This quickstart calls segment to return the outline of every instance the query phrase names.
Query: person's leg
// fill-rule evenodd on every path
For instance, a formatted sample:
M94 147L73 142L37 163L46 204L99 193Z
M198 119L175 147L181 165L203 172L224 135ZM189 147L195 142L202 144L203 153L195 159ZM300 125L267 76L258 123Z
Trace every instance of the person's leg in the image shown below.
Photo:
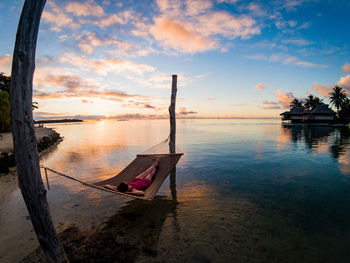
M158 164L158 159L155 159L152 165L146 170L136 177L136 178L140 179L147 178L145 177L153 171L153 169L155 169Z
M156 172L156 167L148 174L147 175L145 178L151 181L152 181L153 177Z

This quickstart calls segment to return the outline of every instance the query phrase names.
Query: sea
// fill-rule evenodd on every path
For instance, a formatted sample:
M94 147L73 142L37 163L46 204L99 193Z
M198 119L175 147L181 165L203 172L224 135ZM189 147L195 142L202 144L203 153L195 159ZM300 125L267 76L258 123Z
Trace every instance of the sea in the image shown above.
M324 125L282 125L279 119L177 119L176 150L184 153L173 173L165 180L153 201L142 201L97 190L48 172L48 182L42 172L52 217L59 233L72 225L83 231L97 230L104 227L133 229L132 240L141 240L144 245L137 254L135 262L350 262L350 127L335 127ZM45 126L54 128L63 137L63 141L41 160L42 165L87 182L92 183L114 176L126 166L139 154L165 140L169 133L169 120L131 120L117 121L108 120L104 121L88 121L81 123L50 124ZM2 208L5 214L19 217L28 222L19 227L9 226L16 240L23 238L35 239L20 192L16 190L12 194L12 199ZM130 219L113 226L111 218L128 215ZM138 223L133 222L135 217L139 217Z

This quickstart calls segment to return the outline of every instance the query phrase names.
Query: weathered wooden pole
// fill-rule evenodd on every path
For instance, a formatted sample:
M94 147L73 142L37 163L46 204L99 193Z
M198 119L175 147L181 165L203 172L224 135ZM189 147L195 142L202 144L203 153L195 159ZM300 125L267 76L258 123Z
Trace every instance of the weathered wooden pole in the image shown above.
M169 149L170 153L175 153L176 151L175 146L176 130L176 126L175 107L176 103L177 83L177 75L172 75L172 83L171 98L171 102L169 107L170 123L170 134Z
M44 187L40 173L39 158L36 146L37 144L33 123L32 108L32 90L33 77L35 66L35 55L37 38L41 15L45 5L46 0L25 0L20 19L17 32L13 58L11 78L11 96L10 100L11 104L12 131L17 170L19 187L21 191L31 219L36 234L48 262L68 262L61 244L57 236L51 217Z
M176 144L175 146L176 138L176 122L175 109L176 103L177 83L177 75L172 75L172 85L171 96L171 100L169 108L170 124L170 133L169 148L169 152L172 153L176 153ZM172 198L173 200L177 200L176 185L176 168L174 168L172 172L171 170L170 177L170 187Z

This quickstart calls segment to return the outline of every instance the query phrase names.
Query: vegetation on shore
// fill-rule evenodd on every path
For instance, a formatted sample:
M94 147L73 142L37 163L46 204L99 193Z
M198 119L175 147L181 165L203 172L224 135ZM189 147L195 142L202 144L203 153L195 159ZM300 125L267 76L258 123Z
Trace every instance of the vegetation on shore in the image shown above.
M54 119L52 120L42 120L36 121L34 122L38 124L51 123L59 123L74 122L83 122L83 120L77 119Z
M11 80L10 76L7 76L0 72L0 132L6 132L10 131L11 122L10 119L10 103L9 98L10 94L10 86Z
M329 101L330 99L330 104L336 108L337 112L337 118L340 119L350 119L350 100L347 96L346 91L341 87L337 86L336 85L330 93L329 94L330 96ZM315 109L318 104L321 104L325 102L321 99L311 94L304 100L298 99L296 98L291 102L290 107L301 107L305 109L303 110L311 110Z

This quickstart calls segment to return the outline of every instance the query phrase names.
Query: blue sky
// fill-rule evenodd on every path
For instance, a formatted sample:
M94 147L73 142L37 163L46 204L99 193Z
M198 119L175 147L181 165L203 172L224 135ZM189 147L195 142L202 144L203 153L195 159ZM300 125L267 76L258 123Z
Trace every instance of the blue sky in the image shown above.
M48 0L42 17L38 41L34 85L34 100L39 102L39 109L34 112L35 118L80 117L90 119L97 118L158 117L167 116L172 74L178 74L178 91L177 112L181 117L279 117L279 113L285 109L293 98L303 98L311 93L327 101L328 91L337 84L350 92L350 68L349 49L350 37L347 30L350 24L350 1L289 0L285 1L194 0L190 1L169 0L147 1L114 1L108 0L68 1ZM0 71L9 74L17 25L23 1L15 0L0 2Z

